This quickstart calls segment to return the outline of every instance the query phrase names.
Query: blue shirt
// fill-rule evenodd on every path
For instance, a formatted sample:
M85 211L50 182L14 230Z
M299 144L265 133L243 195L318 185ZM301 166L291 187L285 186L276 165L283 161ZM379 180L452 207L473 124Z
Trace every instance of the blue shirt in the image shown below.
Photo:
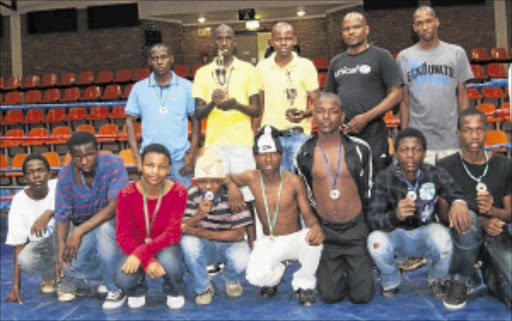
M141 118L142 132L142 141L141 152L145 146L153 143L158 143L164 145L170 152L172 161L177 161L182 160L186 152L190 146L188 139L188 116L195 112L195 106L194 101L191 95L191 82L178 76L172 71L171 81L167 84L162 86L156 82L153 72L149 77L136 83L131 90L126 106L125 112L129 115Z
M55 222L63 222L70 220L74 225L78 225L86 221L100 210L106 207L110 199L116 198L118 193L124 186L128 184L128 178L126 170L121 159L117 155L105 154L98 154L97 159L96 172L91 189L84 182L76 183L74 176L74 164L72 161L60 171L58 179L55 203Z

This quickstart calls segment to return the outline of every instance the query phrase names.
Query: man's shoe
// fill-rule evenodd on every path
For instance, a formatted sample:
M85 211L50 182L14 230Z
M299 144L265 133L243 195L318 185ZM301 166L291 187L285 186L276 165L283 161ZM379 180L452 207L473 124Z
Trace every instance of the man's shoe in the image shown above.
M134 309L138 309L143 307L144 305L145 307L146 299L145 295L142 296L134 297L128 297L127 302L129 308Z
M432 295L437 298L441 298L445 297L446 293L446 281L444 281L440 279L434 279L429 283L429 287Z
M265 298L269 298L275 296L277 292L279 285L276 285L272 287L262 287L260 291L260 295Z
M76 294L73 292L58 292L58 301L63 302L67 302L72 301L76 298Z
M216 275L222 271L223 269L224 264L222 263L215 263L207 266L207 270L209 275L212 276Z
M102 283L97 287L96 292L101 295L106 295L108 293L108 289L104 283Z
M389 298L395 297L399 292L399 287L397 287L387 290L383 290L385 289L381 288L381 293L384 297Z
M203 293L197 295L194 300L194 303L198 305L206 305L211 304L213 296L211 289L209 289Z
M181 309L185 304L185 300L184 296L169 296L168 294L167 299L167 305L170 309L174 310Z
M242 295L243 291L243 289L240 283L237 280L237 282L230 284L226 286L226 292L229 297L234 298L239 297Z
M122 306L126 300L127 298L125 294L124 294L122 290L118 290L116 291L109 291L103 304L102 307L107 310L112 309L116 309Z
M316 299L314 293L312 289L305 290L301 289L297 290L297 295L298 301L300 305L305 307L309 307L313 306L316 302Z
M467 288L465 282L451 281L449 284L447 292L445 297L443 303L446 308L454 310L463 308L466 304L467 296Z
M426 264L427 262L426 258L424 257L411 257L406 260L406 261L399 264L400 269L404 271L409 271L414 270Z
M41 283L41 291L44 293L53 293L56 291L55 284L55 280L43 280Z

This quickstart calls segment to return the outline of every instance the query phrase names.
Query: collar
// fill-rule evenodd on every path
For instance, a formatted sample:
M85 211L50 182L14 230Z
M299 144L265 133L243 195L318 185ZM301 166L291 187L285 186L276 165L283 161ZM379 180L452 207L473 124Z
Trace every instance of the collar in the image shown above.
M148 86L151 87L163 87L178 86L179 84L179 80L177 75L171 70L171 77L170 81L166 85L162 86L156 81L154 73L152 71L148 79Z
M227 69L231 68L236 69L240 68L242 61L240 60L235 56L233 56L233 60L230 67ZM210 64L213 68L216 66L215 61L214 59Z
M275 58L276 54L275 52L267 59L270 59L271 67L274 68L278 68L278 69L291 67L292 68L296 66L297 65L298 57L297 53L294 51L292 51L292 59L288 64L283 67L281 67L276 63Z
M104 156L105 157L107 156L98 152L96 160L96 169L95 174L93 180L93 186L94 188L95 181L104 170L106 165L105 164ZM74 176L74 168L76 167L73 161L71 161L70 164L71 176L73 184L77 184ZM83 174L79 169L79 174L83 176Z
M427 169L428 165L423 162L421 162L419 168L418 168L420 172L419 178L421 179L424 178L427 171ZM401 176L403 176L402 175L399 163L396 159L394 162L395 170L395 174L397 178Z

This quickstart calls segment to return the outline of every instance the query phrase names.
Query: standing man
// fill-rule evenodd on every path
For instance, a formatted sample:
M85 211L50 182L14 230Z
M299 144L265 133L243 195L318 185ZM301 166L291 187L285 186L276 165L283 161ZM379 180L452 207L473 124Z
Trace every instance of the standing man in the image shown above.
M319 132L306 142L297 153L295 168L306 184L309 201L322 228L325 239L321 257L317 272L319 298L326 303L335 303L341 301L347 295L353 303L367 303L373 298L374 292L372 261L366 247L368 231L364 214L370 195L372 174L371 151L367 143L358 138L347 136L339 131L344 119L344 114L339 97L332 93L321 93L314 104L313 116Z
M381 116L400 102L403 96L401 87L403 83L399 71L389 51L375 46L368 43L369 27L365 18L360 12L350 12L342 19L342 38L348 47L346 51L333 58L328 69L328 79L324 91L337 94L343 103L343 109L347 120L342 126L345 134L354 135L364 140L370 145L372 154L375 175L389 164L388 130Z
M509 158L498 154L488 155L484 148L487 135L487 122L485 114L476 109L466 109L459 114L457 125L457 135L460 142L460 153L451 155L439 161L439 166L445 168L462 188L472 210L471 215L471 229L465 234L458 233L455 229L451 231L454 249L451 266L452 280L448 289L449 296L444 300L444 305L451 309L458 309L465 306L468 286L475 287L479 286L480 281L476 284L471 284L470 279L475 272L474 265L478 258L482 260L482 275L490 293L512 309L512 249L511 236L506 224L511 222L512 214L512 162ZM442 221L446 221L446 205L440 207L440 214ZM445 205L445 201L441 199L440 205Z
M57 258L55 264L55 272L58 285L58 301L72 301L76 295L76 280L101 278L108 290L107 296L103 305L103 309L111 309L120 307L126 299L125 294L114 284L113 275L120 253L115 234L115 211L117 194L128 182L127 173L122 161L117 155L107 154L98 154L96 137L88 132L80 131L75 133L69 138L68 145L72 158L72 162L62 169L59 174L57 186L55 208L55 215L57 239Z
M458 141L455 132L458 111L468 108L469 103L465 87L465 81L474 78L465 52L461 47L441 41L438 37L437 30L440 24L439 19L432 8L423 6L416 10L413 16L413 28L420 39L418 43L400 52L397 57L397 61L404 79L406 92L400 106L400 113L402 128L406 128L409 125L419 129L425 134L429 148L425 158L425 163L436 164L437 160L457 151Z
M205 142L205 149L214 148L222 159L224 173L240 173L246 170L255 169L255 163L252 152L253 133L251 127L251 117L258 117L260 113L258 98L260 89L260 82L256 68L249 63L237 59L233 54L236 45L236 41L233 29L225 24L220 24L213 33L213 41L218 54L214 61L198 70L195 76L192 95L196 100L196 117L200 119L208 117ZM246 202L252 201L253 197L246 187L242 191Z
M301 57L292 50L297 41L293 26L285 22L279 22L273 26L270 42L276 50L270 57L260 62L257 67L262 83L262 90L260 94L260 101L262 116L253 119L253 129L255 133L259 131L261 125L270 125L281 131L281 142L283 146L283 159L281 163L281 170L293 171L294 156L299 147L307 140L311 130L309 118L312 114L312 108L308 108L308 94L313 101L317 98L319 86L317 70L311 61Z
M150 76L136 83L130 93L126 106L126 112L127 116L126 123L128 143L133 153L135 163L140 173L142 169L140 153L137 145L136 124L137 118L141 117L142 125L142 135L143 139L141 149L150 144L157 143L164 145L170 151L172 164L170 175L171 179L180 183L188 188L191 184L191 176L197 151L200 134L200 125L195 115L195 106L191 94L192 86L190 81L180 77L171 71L175 59L166 45L160 43L152 46L149 52L149 63L152 69ZM188 118L192 123L191 143L188 139Z

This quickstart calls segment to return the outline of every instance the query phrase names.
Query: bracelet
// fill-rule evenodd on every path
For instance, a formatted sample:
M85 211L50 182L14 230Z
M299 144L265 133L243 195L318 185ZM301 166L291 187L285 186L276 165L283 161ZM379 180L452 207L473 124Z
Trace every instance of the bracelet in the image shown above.
M464 203L467 207L467 202L465 200L461 199L457 199L453 201L453 203L457 202Z

